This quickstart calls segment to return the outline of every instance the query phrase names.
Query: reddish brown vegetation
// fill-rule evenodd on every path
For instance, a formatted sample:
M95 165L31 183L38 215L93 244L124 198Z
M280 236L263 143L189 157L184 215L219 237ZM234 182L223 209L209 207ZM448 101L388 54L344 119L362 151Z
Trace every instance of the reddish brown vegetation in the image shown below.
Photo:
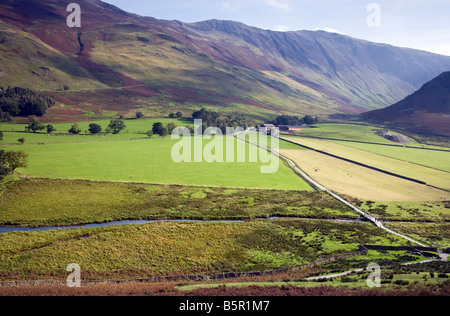
M78 288L70 288L66 286L38 286L4 287L0 288L0 296L209 296L257 296L273 297L292 296L444 296L442 297L450 296L450 285L440 286L433 285L427 286L419 286L399 287L388 289L350 289L338 287L326 286L313 287L277 286L222 287L199 289L187 292L176 290L176 283L139 283L117 284L104 284L85 286Z
M272 286L262 287L256 286L229 288L223 286L216 288L212 288L198 289L184 294L187 296L450 296L450 284L442 287L435 286L417 287L397 288L388 290L382 289L359 289L361 288L351 289L328 286L312 287L308 288L304 287L286 286Z

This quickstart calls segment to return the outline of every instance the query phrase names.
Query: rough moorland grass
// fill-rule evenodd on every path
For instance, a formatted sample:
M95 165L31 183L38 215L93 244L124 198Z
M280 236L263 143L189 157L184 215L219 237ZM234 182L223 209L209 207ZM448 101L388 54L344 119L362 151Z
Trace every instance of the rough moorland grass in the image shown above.
M423 222L427 221L436 222L444 222L450 220L450 202L446 201L426 202L409 201L397 202L386 202L364 201L359 201L355 200L353 202L369 213L387 221L408 221Z
M416 240L437 246L441 249L450 247L450 223L407 223L403 222L401 223L389 223L388 227L398 232L405 234Z
M355 218L359 216L347 207L330 196L321 192L309 191L242 189L164 185L100 182L73 180L25 179L7 185L7 190L0 198L0 224L32 226L72 225L130 219L246 219L258 217L285 216L293 216L317 218Z
M323 257L358 249L359 243L398 244L399 240L374 226L367 223L346 223L311 220L279 220L274 222L218 223L167 223L163 222L137 226L113 227L101 229L80 229L59 231L0 234L0 279L28 279L53 278L63 280L67 278L66 266L71 263L78 263L82 270L83 279L104 279L143 278L158 275L196 273L209 273L229 271L253 271L293 266L313 261ZM321 240L328 240L334 243L334 248L327 249ZM311 242L310 234L314 234L315 243Z
M29 176L44 178L79 179L107 181L121 181L154 183L219 186L304 190L313 190L310 186L300 178L288 167L280 161L277 173L263 174L260 167L271 164L263 162L259 159L255 162L250 162L249 155L250 148L255 149L256 154L268 156L266 152L244 143L246 162L237 162L237 148L235 152L235 162L220 162L208 163L204 161L200 163L192 162L176 163L172 157L172 148L178 141L167 138L163 139L135 140L131 141L86 143L70 143L43 145L29 145L21 146L22 150L29 154L29 169L17 170ZM204 140L203 148L210 144L211 140ZM234 139L235 149L240 141ZM226 150L224 150L224 161L226 161ZM192 147L192 155L196 148ZM223 137L224 143L227 137Z

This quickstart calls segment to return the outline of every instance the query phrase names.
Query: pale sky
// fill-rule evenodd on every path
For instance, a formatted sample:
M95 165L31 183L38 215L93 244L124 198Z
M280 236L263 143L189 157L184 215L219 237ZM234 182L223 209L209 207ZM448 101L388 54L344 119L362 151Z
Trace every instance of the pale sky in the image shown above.
M251 26L267 29L282 31L311 30L325 30L340 33L361 39L403 47L407 47L425 50L450 56L450 0L383 0L377 1L369 0L365 1L357 0L215 0L102 0L117 6L123 10L145 16L150 16L158 19L175 20L186 22L196 22L213 19L230 20L241 22Z

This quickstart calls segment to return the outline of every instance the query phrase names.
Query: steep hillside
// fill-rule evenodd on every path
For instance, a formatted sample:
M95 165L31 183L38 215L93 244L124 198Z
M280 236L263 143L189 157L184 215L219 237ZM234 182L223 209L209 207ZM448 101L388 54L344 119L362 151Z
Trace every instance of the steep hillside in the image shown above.
M364 120L378 123L391 124L416 132L433 134L446 136L450 136L450 71L443 73L434 79L424 85L421 89L397 103L385 109L368 112L361 115Z
M214 20L191 24L174 21L167 21L131 14L98 0L78 0L82 10L82 28L72 29L66 26L68 0L3 0L0 4L0 86L19 86L44 91L59 102L48 114L58 115L69 109L93 115L105 115L119 113L131 115L138 107L149 115L164 115L176 109L187 113L201 106L217 108L229 113L245 113L257 118L267 118L276 113L318 114L359 113L384 107L400 100L443 71L450 69L450 58L420 51L367 42L341 35L322 32L276 32L258 29L236 22Z

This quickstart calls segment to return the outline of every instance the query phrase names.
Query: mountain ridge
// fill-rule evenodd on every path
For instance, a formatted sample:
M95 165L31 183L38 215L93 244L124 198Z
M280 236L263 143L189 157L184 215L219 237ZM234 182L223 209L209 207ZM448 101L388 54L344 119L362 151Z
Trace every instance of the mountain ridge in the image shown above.
M130 113L140 106L155 114L163 114L175 108L188 112L201 106L218 107L227 112L245 113L258 118L266 118L276 113L325 115L343 113L359 114L366 111L385 107L400 100L443 71L450 69L450 57L355 39L344 35L319 31L279 32L261 29L232 21L212 20L194 23L162 20L130 13L98 0L79 0L82 10L82 28L70 29L65 24L69 0L55 1L5 0L0 5L0 43L5 36L9 38L0 44L0 86L16 85L39 90L62 90L63 85L71 88L69 103L59 92L54 95L60 105L87 111L93 107L86 102L88 95L74 92L84 89L97 90L141 85L141 88L123 89L123 102L128 99L128 107L115 104L114 100L108 100L108 93L90 93L95 100L101 99L94 111L99 113L110 112ZM43 74L42 68L51 70L53 81Z
M365 113L361 115L361 119L371 122L394 125L415 132L431 134L442 136L450 136L450 70L441 74L432 80L426 83L417 91L395 104L386 108Z

